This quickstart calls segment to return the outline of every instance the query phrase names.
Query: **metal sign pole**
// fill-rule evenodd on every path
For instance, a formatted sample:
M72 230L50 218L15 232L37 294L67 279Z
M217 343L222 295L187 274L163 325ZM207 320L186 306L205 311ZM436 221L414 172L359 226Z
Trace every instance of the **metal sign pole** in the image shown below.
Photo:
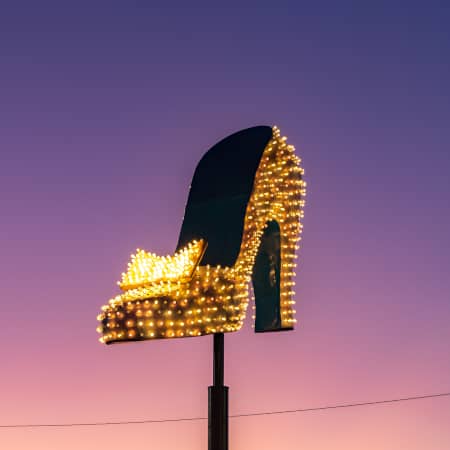
M213 363L213 386L209 386L208 391L208 450L228 450L228 387L224 385L224 333L213 334L214 338Z

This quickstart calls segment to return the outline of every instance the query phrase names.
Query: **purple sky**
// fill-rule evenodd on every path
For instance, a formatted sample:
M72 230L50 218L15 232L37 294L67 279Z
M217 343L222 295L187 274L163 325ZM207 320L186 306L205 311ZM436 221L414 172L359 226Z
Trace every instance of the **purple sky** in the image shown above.
M449 129L450 107L450 7L443 2L332 2L224 2L220 5L115 1L41 2L3 2L0 8L0 251L2 290L0 325L0 424L43 423L206 416L207 386L211 381L211 337L105 347L98 343L96 316L101 305L117 292L115 284L136 246L167 255L175 249L191 176L201 155L221 138L234 131L257 124L277 124L302 156L308 184L305 231L297 280L299 327L292 333L254 335L248 319L245 330L226 336L226 382L230 387L231 414L374 400L450 390L450 286ZM231 450L311 449L316 450L445 450L450 448L450 399L303 414L235 419L231 421ZM0 448L13 450L156 448L162 450L206 450L207 423L203 422L89 428L0 430Z

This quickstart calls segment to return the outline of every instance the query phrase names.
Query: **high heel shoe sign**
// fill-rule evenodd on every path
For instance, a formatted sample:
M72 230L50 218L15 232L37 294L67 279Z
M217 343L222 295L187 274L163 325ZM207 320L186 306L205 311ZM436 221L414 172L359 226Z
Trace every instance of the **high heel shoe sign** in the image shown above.
M293 146L289 145L276 127L258 126L234 133L213 146L198 163L192 181L176 251L172 256L161 256L139 249L133 254L126 270L118 284L123 292L106 303L98 317L100 341L108 344L116 342L164 338L176 338L237 331L242 327L249 303L249 285L252 281L256 307L255 332L291 330L295 325L294 290L295 260L301 233L306 183L302 180L303 171Z

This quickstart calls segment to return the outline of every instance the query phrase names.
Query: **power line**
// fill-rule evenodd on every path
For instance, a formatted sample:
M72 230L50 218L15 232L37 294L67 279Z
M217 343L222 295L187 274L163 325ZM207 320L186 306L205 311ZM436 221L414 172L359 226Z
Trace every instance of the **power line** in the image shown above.
M261 412L229 415L230 418L235 418L270 415L276 415L294 413L299 413L356 407L379 405L436 398L450 396L450 392L441 393L384 400L365 402L330 405L319 407L315 407L299 409ZM119 425L144 424L194 421L207 420L207 417L193 417L189 418L157 419L128 420L120 421L93 422L79 423L45 424L22 424L0 425L0 428L36 428L73 427L96 426Z
M366 402L354 403L331 405L320 407L305 408L303 409L286 410L269 412L249 413L250 414L238 414L229 417L242 417L255 416L270 415L307 412L336 409L340 409L354 407L368 406L394 403L426 399L450 396L450 392L448 393L443 393L424 395L393 399Z

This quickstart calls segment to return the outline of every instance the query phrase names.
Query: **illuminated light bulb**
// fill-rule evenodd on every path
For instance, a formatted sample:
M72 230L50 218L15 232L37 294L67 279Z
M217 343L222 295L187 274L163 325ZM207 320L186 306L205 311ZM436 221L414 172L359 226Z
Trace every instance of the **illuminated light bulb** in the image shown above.
M137 335L136 334L135 330L131 329L133 330L129 330L127 334L129 338L133 338Z

